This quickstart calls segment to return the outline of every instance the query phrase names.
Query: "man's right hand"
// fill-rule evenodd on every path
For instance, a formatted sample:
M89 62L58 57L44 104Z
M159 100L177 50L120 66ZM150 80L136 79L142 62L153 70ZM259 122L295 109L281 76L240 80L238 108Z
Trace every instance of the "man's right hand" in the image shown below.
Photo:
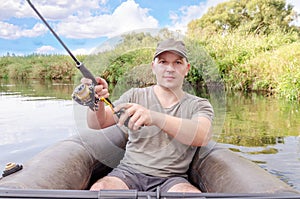
M104 98L108 98L109 96L108 88L108 84L105 79L104 79L100 77L95 77L95 79L98 84L94 86L96 87L94 89L95 93L95 97L99 99L103 97ZM92 84L92 80L86 78L82 78L81 81L81 83L86 84Z

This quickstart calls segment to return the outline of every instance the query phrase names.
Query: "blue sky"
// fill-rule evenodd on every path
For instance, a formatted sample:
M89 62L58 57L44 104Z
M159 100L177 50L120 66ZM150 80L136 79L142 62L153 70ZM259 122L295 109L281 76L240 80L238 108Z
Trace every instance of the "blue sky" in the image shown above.
M178 31L179 30L184 34L188 22L194 19L199 18L206 12L209 7L216 5L226 0L31 0L31 1L70 49L75 54L88 54L96 47L109 38L129 31L147 28L167 28ZM0 56L8 54L25 55L35 53L52 54L66 54L65 51L29 6L26 0L10 0L1 3L0 13ZM293 5L295 10L300 13L300 0L287 0L287 2Z

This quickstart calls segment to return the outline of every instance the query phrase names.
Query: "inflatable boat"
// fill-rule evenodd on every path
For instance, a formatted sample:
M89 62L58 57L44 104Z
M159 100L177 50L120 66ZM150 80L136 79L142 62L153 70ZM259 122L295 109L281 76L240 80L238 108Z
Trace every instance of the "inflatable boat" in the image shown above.
M66 198L69 193L71 198L99 198L100 195L103 198L138 198L142 193L132 190L100 191L98 194L88 190L92 183L101 177L106 175L120 160L123 156L127 139L125 134L116 126L113 126L96 133L83 133L73 136L54 145L41 152L23 165L22 169L12 174L1 178L0 183L0 197L20 198L25 197L34 198L35 194L40 198L47 197ZM229 198L228 194L238 194L238 196L245 196L244 194L252 194L252 196L259 196L271 194L273 199L277 195L299 196L299 192L258 166L254 163L244 158L212 141L206 147L199 147L194 157L189 169L188 174L190 182L200 188L206 198L210 194L218 194L217 198L226 196ZM142 198L160 197L158 193L148 193L148 195ZM185 198L190 195L182 193Z

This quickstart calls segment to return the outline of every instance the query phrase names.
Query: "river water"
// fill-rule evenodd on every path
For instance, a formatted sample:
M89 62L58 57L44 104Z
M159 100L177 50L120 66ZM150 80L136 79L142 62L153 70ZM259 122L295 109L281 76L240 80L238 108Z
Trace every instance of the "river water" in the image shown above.
M226 147L254 162L287 183L291 186L300 191L300 107L299 103L293 103L260 94L243 94L235 92L236 93L226 93L226 100L224 117L224 121L218 124L220 128L218 134L215 139ZM17 81L8 81L0 80L0 147L1 151L0 160L0 167L4 169L5 165L9 162L24 163L36 154L51 145L57 142L77 133L77 129L74 114L74 104L71 98L71 94L74 88L74 83L27 81L29 82Z

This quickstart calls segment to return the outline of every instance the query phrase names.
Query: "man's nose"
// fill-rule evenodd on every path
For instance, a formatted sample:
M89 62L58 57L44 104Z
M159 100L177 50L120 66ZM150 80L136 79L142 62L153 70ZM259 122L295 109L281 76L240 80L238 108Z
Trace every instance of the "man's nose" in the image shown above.
M167 71L174 71L174 65L171 63L169 63L166 68L167 68Z

